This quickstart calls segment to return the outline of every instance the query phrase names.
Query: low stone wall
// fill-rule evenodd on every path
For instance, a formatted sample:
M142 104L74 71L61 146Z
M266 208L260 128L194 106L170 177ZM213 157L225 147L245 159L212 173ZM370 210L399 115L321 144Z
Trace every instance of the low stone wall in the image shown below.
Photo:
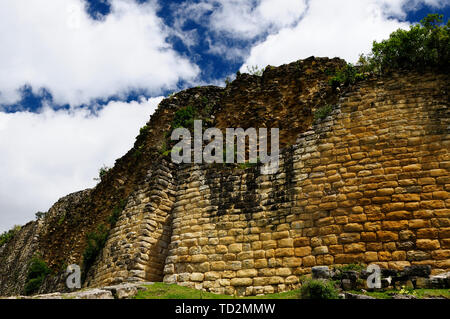
M279 174L260 176L258 168L241 170L210 166L187 167L180 169L177 178L180 182L173 208L173 234L164 272L164 281L219 293L246 295L284 291L296 287L300 276L311 272L311 266L357 263L378 263L382 268L402 269L407 266L425 264L431 266L434 274L450 269L450 147L448 98L449 80L444 75L394 75L383 81L367 81L341 99L331 115L300 136L296 144L284 151Z

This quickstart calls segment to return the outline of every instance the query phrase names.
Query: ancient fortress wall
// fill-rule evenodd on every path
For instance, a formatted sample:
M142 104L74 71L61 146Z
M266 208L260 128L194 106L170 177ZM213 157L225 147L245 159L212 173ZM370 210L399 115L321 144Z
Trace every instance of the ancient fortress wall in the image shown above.
M329 73L346 63L340 59L311 58L275 68L269 66L262 76L241 75L226 88L210 87L189 89L164 100L133 147L95 188L67 196L56 203L44 219L27 224L11 242L0 247L0 295L23 294L30 258L38 251L56 274L46 278L39 292L61 291L65 289L65 265L75 263L82 266L87 234L106 221L117 204L126 199L126 205L108 236L107 243L86 275L84 286L103 286L126 281L164 281L219 293L248 295L283 291L296 287L301 276L310 273L313 266L358 263L377 263L385 268L401 269L412 264L430 264L434 274L450 270L450 145L449 76L434 72L421 74L411 72L362 81L342 95L334 93L328 83ZM183 107L200 105L203 118L216 127L280 127L280 143L286 146L282 153L279 173L272 175L261 175L258 167L243 169L223 164L176 166L161 151L175 113ZM312 112L325 104L335 105L332 112L326 119L314 121Z
M88 276L85 286L104 286L125 281L162 281L164 264L168 253L168 248L172 232L171 223L171 212L175 197L175 185L171 170L174 166L164 160L156 171L149 171L145 181L128 199L127 205L122 213L115 227L109 236L107 242L97 263L92 267L93 271Z
M246 295L284 291L296 287L301 275L309 273L314 265L335 265L353 263L376 263L386 268L401 269L412 264L431 264L434 274L450 269L450 146L448 96L449 84L446 76L410 75L394 75L384 81L367 81L341 99L330 116L299 136L296 144L284 151L280 171L274 175L260 175L258 167L242 170L213 166L183 167L177 173L178 186L172 212L172 235L164 270L164 281L220 293Z

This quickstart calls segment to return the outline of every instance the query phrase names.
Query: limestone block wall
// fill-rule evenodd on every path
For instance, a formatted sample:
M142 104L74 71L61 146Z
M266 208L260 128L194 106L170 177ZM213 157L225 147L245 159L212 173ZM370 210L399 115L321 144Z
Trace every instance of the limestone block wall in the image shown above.
M174 179L171 173L172 164L163 160L154 171L150 170L145 181L139 187L129 198L126 206L115 227L110 233L107 242L97 263L92 267L92 271L85 282L85 286L103 286L128 281L162 281L164 264L168 251L171 234L171 212L173 203L175 199L175 186Z
M443 75L395 74L384 80L365 81L341 99L330 116L299 136L296 144L283 151L280 171L273 175L260 175L258 168L243 170L214 166L181 167L177 175L178 185L172 212L172 236L164 271L164 281L220 293L246 295L284 291L297 286L301 275L309 273L314 265L335 265L353 263L376 263L386 268L401 269L412 264L431 264L434 273L450 270L450 125L448 104L449 78Z

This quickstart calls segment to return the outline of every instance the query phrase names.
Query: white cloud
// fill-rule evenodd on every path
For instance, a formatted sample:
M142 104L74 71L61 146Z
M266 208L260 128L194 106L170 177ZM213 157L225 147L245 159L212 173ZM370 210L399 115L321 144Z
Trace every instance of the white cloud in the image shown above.
M442 1L430 0L347 0L338 1L332 0L310 0L308 4L308 9L298 24L293 27L282 28L279 32L270 35L263 41L253 46L241 70L245 72L248 66L257 65L261 67L268 65L279 65L312 56L335 57L343 58L350 62L356 63L360 53L368 53L371 49L373 40L380 41L389 37L389 34L399 28L409 28L409 23L399 21L406 17L406 10L410 11L416 9L419 5L424 3L431 6L441 7L449 4L449 0Z
M49 108L44 108L41 113L20 112L14 113L0 113L0 232L10 228L13 224L23 224L34 218L34 212L45 211L59 198L72 192L94 186L96 182L92 179L98 176L98 169L104 165L112 166L117 158L121 157L132 147L139 130L149 120L149 115L153 113L162 98L154 98L138 102L111 102L94 116L88 110L79 108L55 111Z
M252 38L264 33L272 31L284 27L289 26L296 22L301 16L306 8L305 0L263 0L257 1L255 7L255 1L227 0L225 1L219 1L220 5L218 9L211 15L210 24L214 31L224 32L234 37L247 38Z
M181 29L184 23L189 19L193 20L207 27L209 31L224 35L233 38L246 39L250 39L269 32L272 32L291 25L298 21L306 8L305 0L252 0L248 1L236 0L205 0L198 2L186 2L179 7L176 13L177 19L175 25L175 29Z
M405 11L413 11L419 9L422 5L426 5L431 7L440 8L450 5L450 0L380 0L381 5L382 5L385 12L387 14L404 19L408 13Z
M176 53L165 40L170 33L156 13L157 3L153 0L140 5L135 0L111 0L112 12L100 21L92 20L85 11L83 0L1 0L0 5L0 68L2 72L0 79L0 104L16 103L19 97L17 89L26 84L31 85L35 91L45 87L53 94L55 103L77 105L88 102L92 99L124 93L131 88L143 88L154 94L159 94L162 88L174 88L180 79L193 80L199 71L198 67Z

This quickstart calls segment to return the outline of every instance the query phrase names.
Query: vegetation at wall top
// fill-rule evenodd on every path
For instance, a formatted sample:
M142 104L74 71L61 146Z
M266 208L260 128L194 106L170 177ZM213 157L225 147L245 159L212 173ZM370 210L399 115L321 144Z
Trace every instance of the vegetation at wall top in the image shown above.
M21 226L16 225L11 229L0 234L0 247L7 243L20 231L21 227Z
M409 30L399 29L391 34L389 38L380 42L374 41L371 52L366 55L362 54L356 66L350 63L335 73L329 80L329 84L335 89L341 86L346 87L366 78L371 74L385 74L395 70L416 70L421 71L430 68L446 72L450 72L450 18L445 25L443 15L435 14L429 14L417 24L411 26Z
M429 14L417 24L410 27L410 30L405 30L399 29L391 34L389 39L378 42L374 41L371 53L366 56L362 55L359 63L362 67L364 71L373 71L383 73L399 69L421 69L432 68L450 71L450 18L445 25L443 15L435 14Z
M103 179L107 174L110 170L111 168L105 165L99 169L99 174L98 178L94 178L94 180L98 181L102 181Z

